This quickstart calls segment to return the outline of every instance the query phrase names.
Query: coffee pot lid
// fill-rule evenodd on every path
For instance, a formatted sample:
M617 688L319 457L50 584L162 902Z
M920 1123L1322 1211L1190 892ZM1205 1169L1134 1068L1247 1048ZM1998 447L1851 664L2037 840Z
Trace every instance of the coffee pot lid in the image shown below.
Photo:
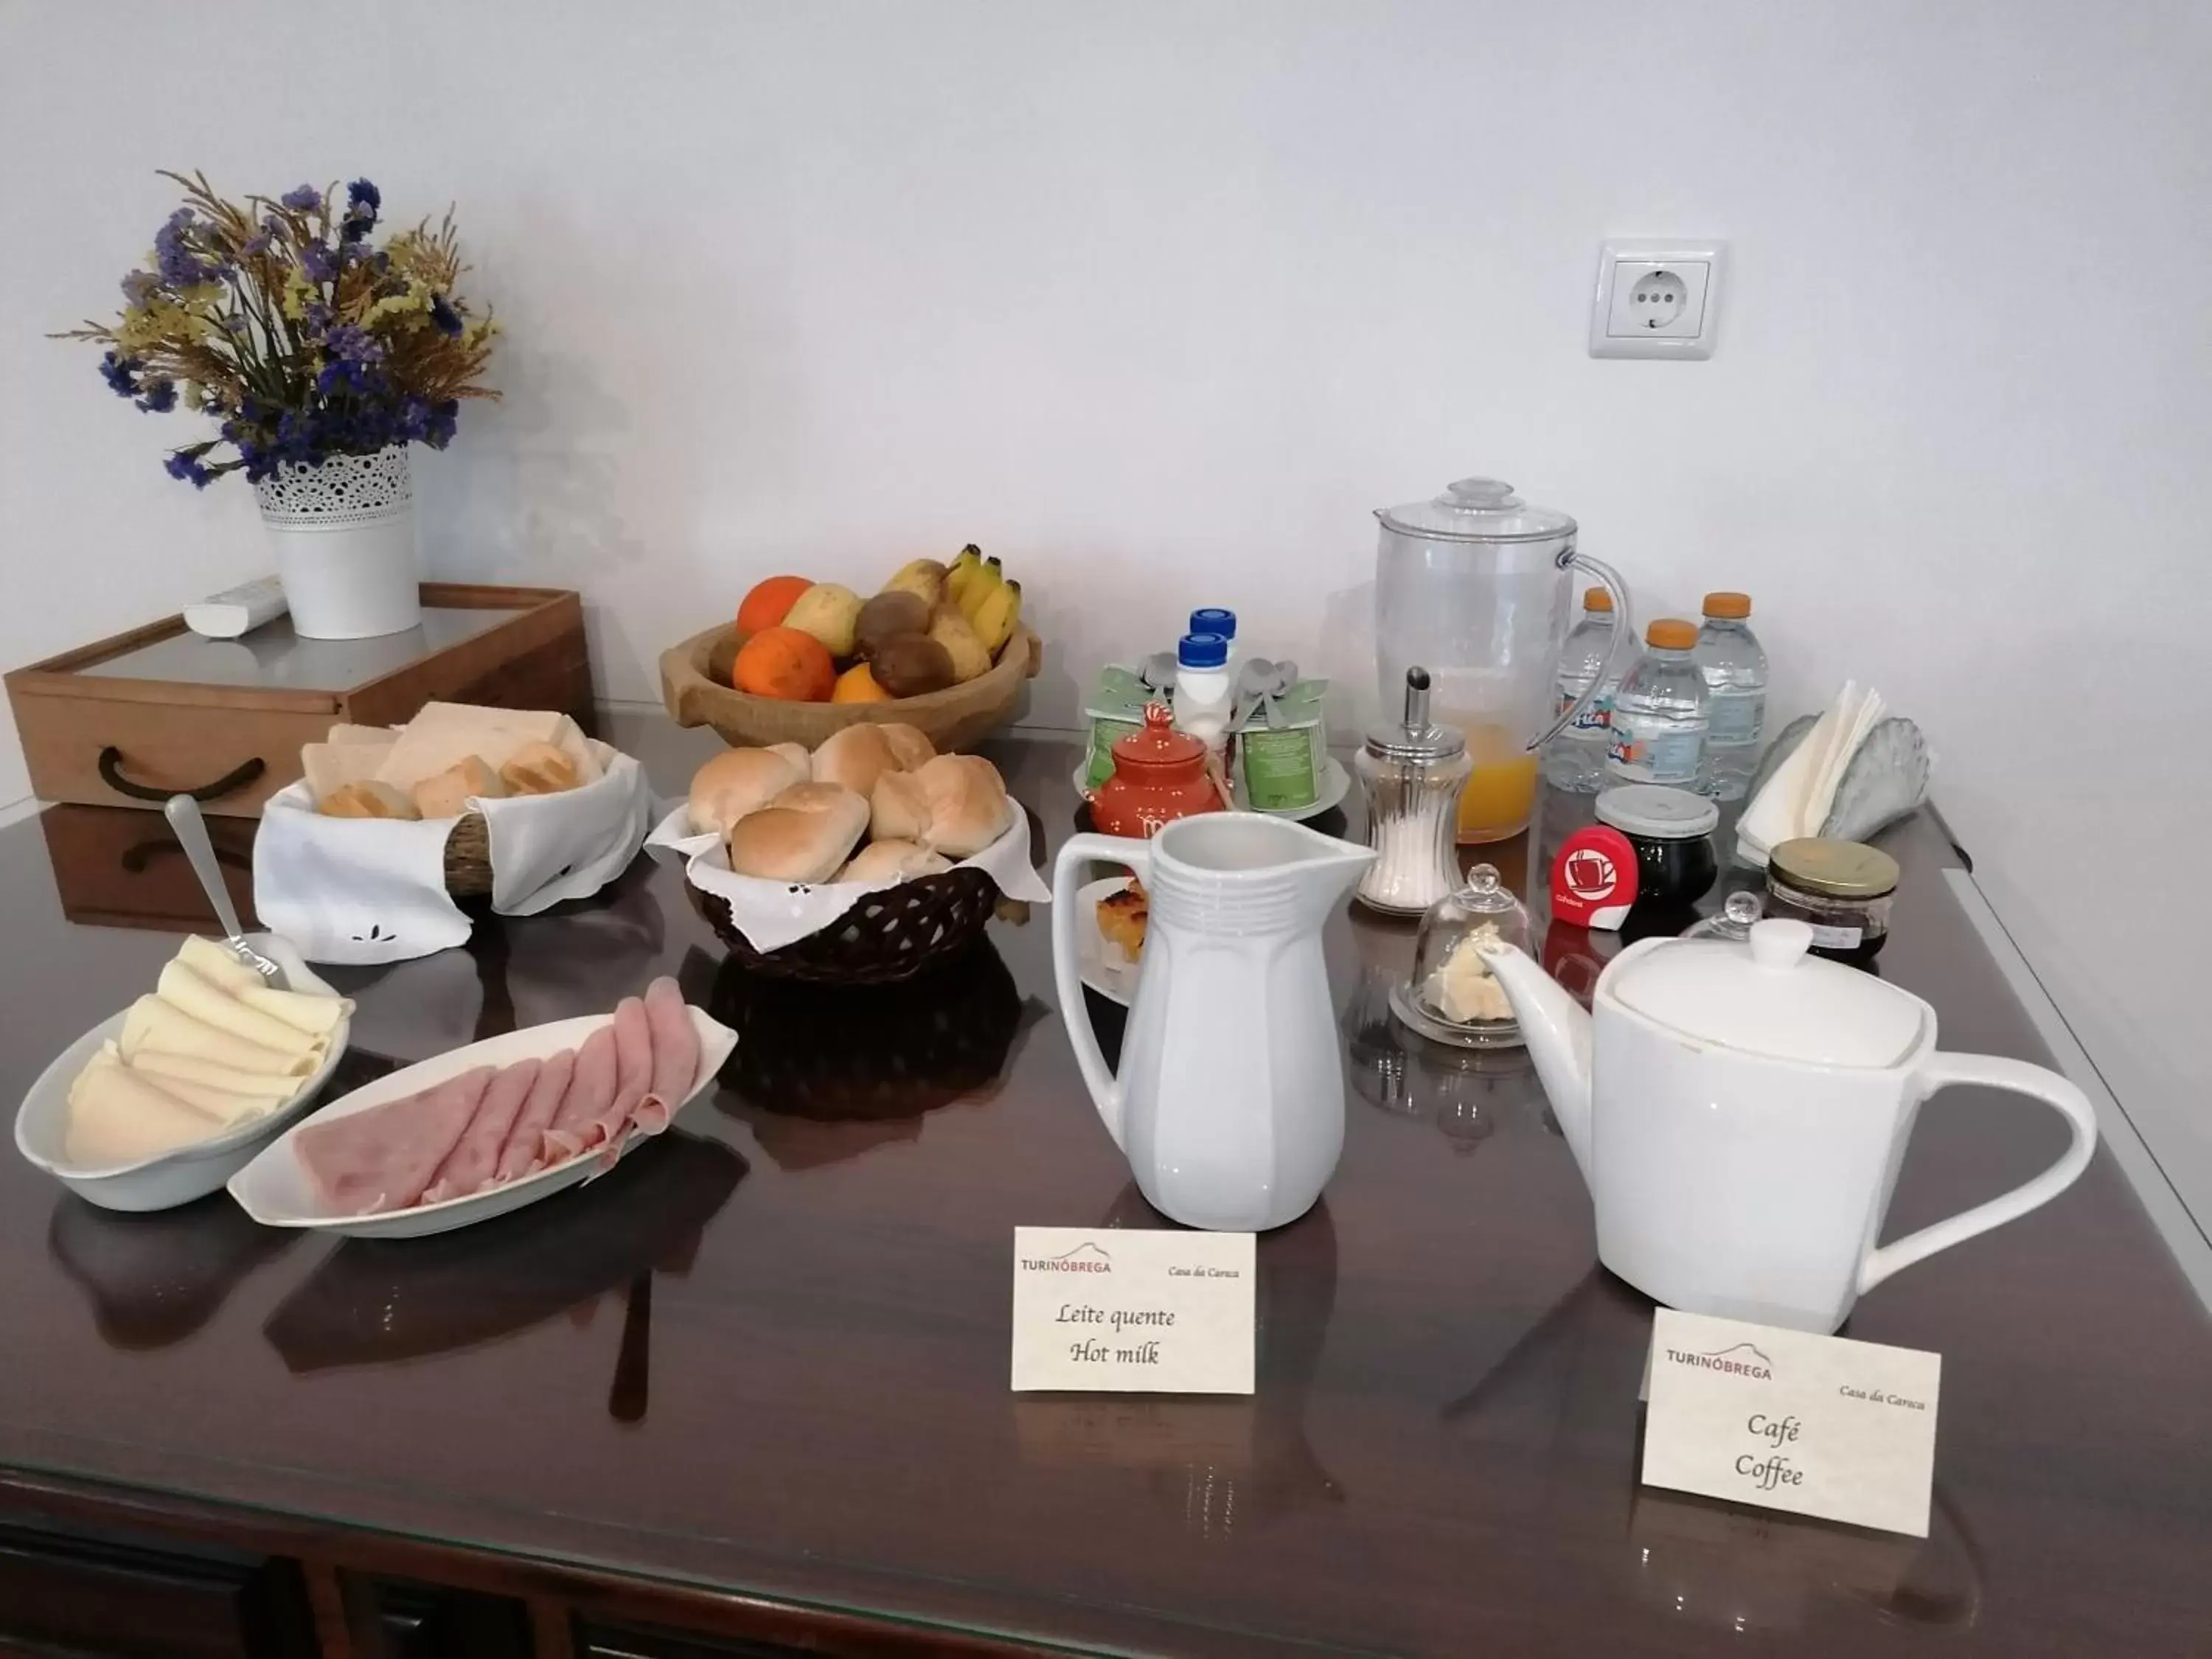
M1524 502L1507 483L1492 478L1470 477L1450 483L1443 493L1428 501L1378 510L1376 515L1388 530L1419 539L1489 543L1516 543L1556 539L1572 536L1577 529L1575 520L1562 513Z
M1910 994L1847 965L1808 956L1813 930L1796 919L1771 919L1754 922L1745 942L1704 937L1665 942L1620 963L1601 990L1620 1006L1694 1040L1756 1055L1823 1066L1879 1069L1899 1064L1922 1038L1925 1006Z

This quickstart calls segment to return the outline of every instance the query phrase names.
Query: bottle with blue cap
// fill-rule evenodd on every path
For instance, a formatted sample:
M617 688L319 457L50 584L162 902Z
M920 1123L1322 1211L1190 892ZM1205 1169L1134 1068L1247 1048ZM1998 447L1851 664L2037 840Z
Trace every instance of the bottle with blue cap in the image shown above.
M1171 703L1176 727L1203 741L1226 777L1229 725L1232 717L1234 680L1229 665L1230 641L1218 633L1193 633L1185 635L1178 643L1176 678Z
M1216 635L1228 642L1228 659L1225 665L1234 681L1240 654L1237 647L1237 618L1233 611L1218 606L1196 609L1190 615L1187 632L1191 635Z

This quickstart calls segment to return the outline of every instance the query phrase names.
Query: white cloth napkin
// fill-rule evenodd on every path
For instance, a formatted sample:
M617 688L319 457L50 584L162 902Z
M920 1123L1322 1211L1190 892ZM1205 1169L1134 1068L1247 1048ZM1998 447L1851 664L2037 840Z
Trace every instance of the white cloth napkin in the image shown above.
M1773 847L1796 838L1820 836L1830 812L1838 787L1854 755L1887 711L1887 704L1877 691L1848 681L1796 748L1785 757L1746 809L1736 829L1738 855L1759 866L1765 866Z
M829 927L868 893L899 884L893 881L800 884L737 874L729 868L723 836L714 832L695 833L690 828L687 805L679 805L665 816L646 839L647 854L682 867L690 884L727 901L733 924L755 950L764 954ZM954 867L983 869L1007 898L1049 903L1050 890L1030 866L1028 814L1016 803L1010 803L1012 823L993 843Z
M371 965L421 957L465 942L471 923L444 889L444 848L457 820L409 821L331 817L314 811L312 792L303 781L272 796L264 806L253 854L255 907L264 926L292 940L310 962ZM626 868L643 840L653 805L642 769L635 759L594 743L604 775L592 783L555 794L471 800L486 818L493 874L492 908L500 915L528 915L597 891Z

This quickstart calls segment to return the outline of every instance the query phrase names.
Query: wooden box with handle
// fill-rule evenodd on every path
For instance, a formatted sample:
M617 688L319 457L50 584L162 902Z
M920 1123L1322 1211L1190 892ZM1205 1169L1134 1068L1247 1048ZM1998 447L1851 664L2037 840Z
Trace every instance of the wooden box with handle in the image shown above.
M591 730L592 684L579 595L569 590L424 583L421 625L400 634L351 641L302 640L283 618L233 641L192 635L177 615L9 673L4 678L34 793L46 801L158 808L173 793L194 795L208 813L253 818L268 797L301 776L301 746L323 738L334 721L385 726L404 721L432 699L565 712Z

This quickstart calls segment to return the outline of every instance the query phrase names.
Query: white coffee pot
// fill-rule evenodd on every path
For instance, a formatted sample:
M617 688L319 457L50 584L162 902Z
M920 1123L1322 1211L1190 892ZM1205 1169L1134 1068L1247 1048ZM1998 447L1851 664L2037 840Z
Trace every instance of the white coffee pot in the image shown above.
M1510 1001L1547 1093L1594 1199L1599 1258L1608 1269L1659 1302L1680 1310L1822 1333L1838 1328L1859 1296L1901 1268L2039 1207L2071 1184L2089 1164L2097 1135L2092 1107L2080 1090L2053 1072L2011 1059L1937 1051L1936 1011L1909 991L1807 952L1813 933L1804 922L1778 919L1755 923L1747 940L1650 939L1621 951L1601 973L1588 1013L1533 960L1508 945L1485 953ZM2058 1110L2073 1132L2066 1153L2019 1188L1884 1246L1876 1245L1918 1108L1933 1092L1952 1084L1979 1085L2033 1097Z
M1290 1223L1312 1206L1340 1158L1346 1115L1343 1065L1322 949L1322 929L1375 854L1289 821L1255 813L1222 811L1173 820L1149 841L1080 834L1064 844L1055 862L1053 923L1055 979L1062 1014L1086 1086L1146 1199L1172 1218L1193 1228L1257 1231ZM1137 871L1149 894L1149 924L1116 1072L1109 1069L1086 1014L1075 930L1097 925L1075 894L1090 862L1124 865Z

